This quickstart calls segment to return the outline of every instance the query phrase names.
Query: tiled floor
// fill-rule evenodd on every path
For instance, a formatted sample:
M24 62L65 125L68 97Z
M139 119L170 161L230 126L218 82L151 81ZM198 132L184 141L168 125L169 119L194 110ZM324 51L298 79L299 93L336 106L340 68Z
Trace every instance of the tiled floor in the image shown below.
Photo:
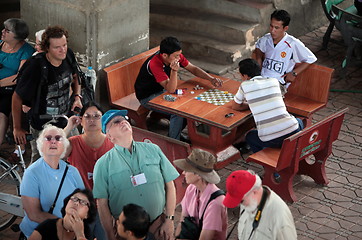
M295 220L299 239L322 239L326 240L337 239L362 239L362 71L361 64L349 68L345 79L341 78L340 66L346 50L339 32L334 31L331 38L340 42L330 42L328 50L321 50L322 40L326 27L322 27L299 38L318 56L318 64L327 66L335 69L328 106L314 115L315 122L347 106L350 110L347 114L338 139L334 144L333 152L326 164L327 173L330 183L326 186L316 185L309 177L297 176L294 181L294 189L298 198L297 202L289 205ZM225 178L233 171L237 169L252 169L258 173L262 174L262 168L255 164L249 164L244 161L249 154L245 154L242 158L218 171L222 180L218 186L225 190ZM234 224L238 217L238 209L229 209L229 229ZM12 233L10 229L0 233L0 239L16 239L17 235ZM236 70L226 73L225 77L236 79L240 78ZM237 239L237 228L229 239ZM190 77L187 73L182 73L181 77L186 80ZM158 131L165 131L167 126L162 128L157 128ZM180 212L179 206L176 212Z

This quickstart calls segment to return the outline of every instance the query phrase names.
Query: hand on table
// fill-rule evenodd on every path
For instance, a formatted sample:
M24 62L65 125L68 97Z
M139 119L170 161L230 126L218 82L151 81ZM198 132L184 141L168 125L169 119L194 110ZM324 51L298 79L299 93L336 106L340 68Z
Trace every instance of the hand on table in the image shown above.
M223 85L223 81L221 79L214 77L213 77L211 81L212 84L216 87L221 87Z

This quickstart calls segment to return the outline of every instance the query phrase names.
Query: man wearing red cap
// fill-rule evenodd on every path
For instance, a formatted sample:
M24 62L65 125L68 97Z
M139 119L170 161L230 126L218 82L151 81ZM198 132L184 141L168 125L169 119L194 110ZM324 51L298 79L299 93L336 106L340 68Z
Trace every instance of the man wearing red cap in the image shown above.
M266 186L262 186L260 177L250 171L240 170L231 173L226 182L227 193L223 203L226 207L231 208L237 207L240 203L240 210L241 212L238 225L238 240L256 240L270 239L279 240L286 239L290 240L297 239L297 235L292 214L291 213L289 208L283 200L274 192Z

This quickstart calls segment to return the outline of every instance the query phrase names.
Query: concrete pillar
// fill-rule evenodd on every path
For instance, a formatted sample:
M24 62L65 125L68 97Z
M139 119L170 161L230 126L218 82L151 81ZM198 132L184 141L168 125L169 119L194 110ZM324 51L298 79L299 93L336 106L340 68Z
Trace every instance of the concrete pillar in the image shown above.
M108 102L108 98L105 83L104 77L101 70L105 67L146 50L149 48L149 0L35 0L21 0L21 17L28 23L30 30L30 39L34 40L34 33L39 30L51 25L61 25L69 31L69 47L75 52L80 64L84 66L91 66L98 72L98 82L96 92L96 99L102 103Z

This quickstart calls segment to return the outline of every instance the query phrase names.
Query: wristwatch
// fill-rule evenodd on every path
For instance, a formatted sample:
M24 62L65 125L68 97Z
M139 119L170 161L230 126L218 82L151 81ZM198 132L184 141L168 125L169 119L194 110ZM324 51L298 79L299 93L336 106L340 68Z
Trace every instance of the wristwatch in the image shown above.
M82 95L78 94L73 95L76 97L78 96L81 100L83 98Z
M165 218L167 219L174 220L174 215L169 215L171 216L166 215Z
M292 71L292 75L295 77L297 77L298 73L297 75L297 72Z

